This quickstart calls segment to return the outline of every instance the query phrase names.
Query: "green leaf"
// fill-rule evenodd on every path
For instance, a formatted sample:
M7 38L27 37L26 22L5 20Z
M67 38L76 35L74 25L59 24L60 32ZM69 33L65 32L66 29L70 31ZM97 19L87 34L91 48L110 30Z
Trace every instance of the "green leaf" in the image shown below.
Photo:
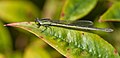
M117 50L118 48L118 52L120 55L120 38L119 40L120 36L117 35L120 34L120 27L119 29L115 29L117 30L113 33L112 34L113 39L114 38L112 42L114 42L114 46Z
M17 22L24 21L28 21L32 20L37 17L40 17L40 13L37 7L34 7L36 6L31 3L32 2L26 1L0 1L0 18L1 18L6 22Z
M97 0L83 0L85 1L81 0L67 0L64 6L61 14L61 18L59 19L64 20L69 20L73 21L83 17L89 13L95 6L97 2Z
M7 57L12 51L12 48L11 39L10 35L7 29L4 27L2 22L0 20L0 53L4 53Z
M99 21L101 22L106 21L120 21L120 2L117 2L113 4L105 13L101 16Z
M41 34L42 29L43 31L45 27L41 26L40 28L37 28L37 25L33 22L22 22L20 23L13 23L5 25L8 26L18 27L24 29L34 34L43 40L58 51L63 55L69 58L82 58L80 57L88 58L99 58L97 57L102 58L118 58L119 56L116 49L113 48L112 45L111 45L100 37L100 36L97 35L92 33L85 32L69 29L57 27L54 27L52 26L43 32Z

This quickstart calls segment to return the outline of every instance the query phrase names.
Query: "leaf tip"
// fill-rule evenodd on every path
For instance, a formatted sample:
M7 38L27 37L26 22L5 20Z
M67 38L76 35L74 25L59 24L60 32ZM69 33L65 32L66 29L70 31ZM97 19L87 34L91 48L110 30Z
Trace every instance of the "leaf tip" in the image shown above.
M101 18L97 21L99 22L103 22L102 18L100 17Z
M10 24L6 24L3 26L15 26L17 24L12 24L14 23Z

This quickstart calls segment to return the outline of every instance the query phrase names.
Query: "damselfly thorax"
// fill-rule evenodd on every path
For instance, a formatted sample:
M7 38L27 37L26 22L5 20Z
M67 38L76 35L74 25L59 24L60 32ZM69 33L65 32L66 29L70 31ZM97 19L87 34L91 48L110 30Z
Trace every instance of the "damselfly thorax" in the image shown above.
M71 29L84 30L95 30L107 32L112 32L113 30L114 29L106 28L99 28L93 27L93 22L92 21L84 20L77 21L72 23L66 22L63 23L63 21L59 21L51 20L47 18L37 19L39 18L35 19L35 21L38 26L38 27L43 26L47 28L44 30L44 31L48 28L47 27L52 26L60 27L65 28Z

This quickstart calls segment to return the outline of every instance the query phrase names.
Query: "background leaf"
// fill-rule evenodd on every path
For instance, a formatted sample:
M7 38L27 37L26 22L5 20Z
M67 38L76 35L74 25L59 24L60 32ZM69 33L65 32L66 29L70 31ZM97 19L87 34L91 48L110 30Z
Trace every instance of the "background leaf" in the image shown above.
M37 17L40 17L40 13L37 7L34 5L29 1L0 1L0 9L1 7L0 12L0 19L1 17L3 21L4 20L6 22L17 22L24 21L28 21L32 20Z
M11 57L7 57L10 58L22 58L22 52L18 51L14 51L16 52L12 53Z
M35 23L31 22L20 22L22 23L17 23L7 24L7 26L12 26L22 28L29 31L30 32L31 32L46 42L53 47L63 55L70 58L78 58L82 57L91 58L89 57L98 58L96 57L105 58L118 58L119 56L116 50L117 49L115 49L107 42L102 39L102 38L95 34L86 32L79 31L75 30L70 30L69 28L69 30L64 28L52 27L50 27L51 29L48 28L47 30L42 33L40 32L45 28L43 27L37 28L37 25Z
M45 49L46 44L40 40L35 40L37 41L32 42L30 46L27 47L24 54L24 58L52 58L50 55Z
M101 16L99 21L102 21L100 22L105 21L120 21L120 15L119 17L120 13L120 2L117 2L113 4L105 13Z
M9 56L11 53L12 49L11 38L8 30L4 27L2 22L0 20L0 53L2 53L6 55L6 57L10 57Z
M85 1L81 0L67 0L63 8L60 19L63 20L69 20L73 21L83 17L89 13L95 6L97 2L97 0L83 0Z
M1 54L0 53L0 58L5 58L5 55Z

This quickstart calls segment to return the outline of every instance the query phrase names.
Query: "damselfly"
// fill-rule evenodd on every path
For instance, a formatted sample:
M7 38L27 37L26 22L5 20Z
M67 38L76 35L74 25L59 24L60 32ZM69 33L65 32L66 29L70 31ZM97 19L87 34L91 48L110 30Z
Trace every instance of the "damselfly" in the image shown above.
M38 26L38 27L42 26L46 27L45 31L47 28L47 27L52 26L61 27L71 29L83 30L81 29L86 30L97 30L107 32L112 32L113 30L114 29L106 28L99 28L93 27L93 22L92 21L82 20L78 21L74 23L65 23L67 24L60 22L62 21L57 21L51 20L47 18L44 18L40 19L36 18L35 21Z

